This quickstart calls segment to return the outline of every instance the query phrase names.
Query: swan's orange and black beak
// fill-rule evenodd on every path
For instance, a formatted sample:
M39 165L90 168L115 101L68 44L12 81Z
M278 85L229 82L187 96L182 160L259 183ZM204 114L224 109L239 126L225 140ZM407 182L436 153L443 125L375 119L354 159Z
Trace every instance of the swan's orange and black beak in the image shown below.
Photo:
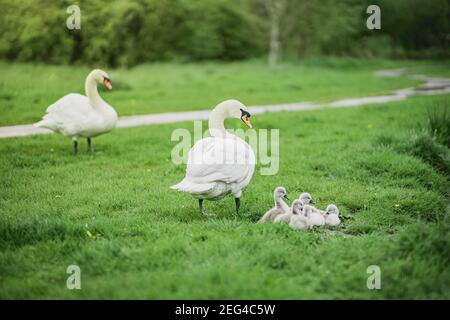
M112 90L112 85L110 79L105 77L103 81L103 84L110 90Z
M251 129L252 127L252 125L249 119L251 115L250 114L250 113L246 111L241 109L242 116L241 114L241 119L247 126L247 127Z

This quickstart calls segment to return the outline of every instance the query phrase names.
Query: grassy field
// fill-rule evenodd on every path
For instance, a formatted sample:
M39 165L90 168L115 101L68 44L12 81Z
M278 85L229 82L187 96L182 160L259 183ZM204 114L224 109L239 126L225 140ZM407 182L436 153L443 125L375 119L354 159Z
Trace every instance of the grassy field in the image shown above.
M258 167L252 182L244 192L240 214L233 217L234 203L232 197L205 204L209 217L199 216L196 200L168 188L184 176L184 166L175 166L170 160L170 153L175 143L170 141L171 131L181 127L193 130L192 122L116 130L94 140L95 155L72 156L70 140L57 135L50 135L0 140L0 298L185 298L273 298L277 299L352 298L429 298L450 299L450 231L448 215L449 183L449 151L418 128L427 120L427 110L449 107L450 95L435 97L421 97L399 102L356 108L263 114L252 118L255 128L280 128L280 170L276 176L260 176ZM133 90L145 89L143 82L131 82L135 75L151 78L149 87L136 98L128 90L118 90L106 99L122 101L118 110L154 112L177 105L188 108L212 106L213 93L209 91L210 83L202 82L202 73L216 72L215 79L231 77L232 71L205 66L201 72L191 73L191 66L184 66L185 77L191 77L192 87L180 88L185 79L175 82L169 66L139 67L126 77L120 70L113 73L123 85L131 83ZM332 201L341 208L344 223L336 228L324 228L309 232L297 232L284 225L256 225L255 221L272 205L272 189L279 185L285 186L293 199L302 191L310 191L321 208ZM24 90L22 103L34 95L42 98L30 108L30 113L10 115L2 123L32 121L62 90L81 89L79 83L88 69L81 68L75 77L56 78L60 86L42 96L35 90ZM258 88L256 93L248 93L243 101L274 103L280 88L259 92L264 84L262 77L257 84L242 79L232 87ZM82 290L68 290L66 268L72 264L80 265ZM379 265L382 273L382 290L367 290L368 265ZM301 88L282 98L286 101L294 99L312 99L308 92L315 81L297 80ZM41 71L46 78L60 71L69 72L62 67L33 67L21 66L22 70ZM326 88L314 88L316 100L339 96L344 93ZM404 85L404 79L383 80L375 91L383 91L392 85ZM295 71L285 71L292 76L281 83L285 85L310 67L301 66ZM168 88L186 92L185 100L172 99ZM359 75L370 72L366 71L348 72L347 80L357 83ZM363 94L363 88L344 89L346 95ZM216 100L234 92L217 87L221 93ZM165 73L167 77L158 83L154 74ZM319 79L321 83L338 81L337 70L334 79ZM231 70L253 66L235 64ZM41 81L36 87L49 86L49 81ZM157 106L151 102L160 93ZM241 123L229 122L234 127Z
M219 101L234 97L238 97L248 105L310 101L328 101L340 98L385 94L395 89L416 85L420 82L409 77L387 78L373 77L374 70L389 68L413 67L420 72L430 69L434 73L441 74L441 70L449 70L450 61L434 62L367 60L363 59L334 59L328 58L286 63L276 68L268 68L265 61L258 61L227 63L178 64L170 63L143 65L130 69L108 70L112 79L113 91L109 92L103 91L102 96L113 105L120 115L128 115L204 109L208 109ZM31 123L38 121L45 112L47 107L65 94L74 92L84 94L84 81L91 68L83 66L75 67L20 64L10 64L0 61L0 125Z

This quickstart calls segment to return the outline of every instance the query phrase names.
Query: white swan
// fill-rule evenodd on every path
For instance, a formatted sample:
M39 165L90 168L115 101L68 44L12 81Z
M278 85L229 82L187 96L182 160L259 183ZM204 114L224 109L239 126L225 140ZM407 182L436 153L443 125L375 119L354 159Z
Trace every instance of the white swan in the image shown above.
M339 210L336 205L332 204L331 204L327 206L326 211L325 222L327 225L336 226L340 224L339 211Z
M279 222L289 224L291 220L291 218L297 215L301 215L303 210L304 204L301 200L297 199L295 200L294 200L291 206L290 211L289 213L284 213L279 215L275 218L274 223L278 223Z
M203 212L203 200L217 200L229 194L233 194L236 205L236 211L238 212L240 205L240 199L242 191L249 183L254 172L256 159L254 152L250 146L243 140L225 130L224 121L227 118L235 118L240 119L250 128L252 128L249 118L250 114L242 103L236 100L226 100L215 107L212 111L209 117L209 129L210 137L202 139L195 143L189 152L185 178L179 183L170 188L188 193L199 199L199 207L202 214Z
M106 72L95 68L87 77L85 83L85 88L86 96L73 93L66 95L47 108L47 113L42 120L36 123L35 126L40 127L44 127L72 138L75 155L78 151L78 146L77 137L86 137L88 144L88 152L92 152L91 138L110 131L115 127L118 117L116 111L99 96L97 89L97 83L102 82L110 91L112 87L109 77Z
M280 186L280 187L275 188L273 195L275 204L275 206L265 213L258 222L258 223L262 223L268 221L273 221L275 220L277 216L284 214L289 213L290 210L288 206L284 201L283 199L288 199L287 197L287 193L285 188Z

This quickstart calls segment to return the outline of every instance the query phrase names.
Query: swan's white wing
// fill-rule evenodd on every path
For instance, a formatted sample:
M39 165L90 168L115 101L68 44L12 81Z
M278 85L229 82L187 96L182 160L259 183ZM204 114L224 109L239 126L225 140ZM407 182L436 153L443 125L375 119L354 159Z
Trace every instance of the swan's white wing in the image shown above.
M74 112L85 113L89 112L92 108L87 97L83 95L79 94L72 93L66 95L58 100L47 108L46 112L50 114L50 113L59 114L63 114L67 112Z
M230 137L225 138L211 137L205 138L199 141L193 146L189 152L185 178L178 184L171 186L172 189L178 190L192 194L208 194L218 196L230 191L236 196L240 197L240 191L248 184L252 177L254 171L256 159L253 151L249 145L244 141L234 136Z
M55 102L47 108L47 114L42 118L44 119L36 124L38 126L45 127L55 131L58 131L66 135L72 136L82 132L92 119L91 115L93 111L93 109L87 97L79 94L68 94Z
M247 143L237 138L226 138L208 137L197 142L190 151L188 157L188 161L186 177L193 182L200 183L222 182L229 183L239 183L245 180L254 173L255 157L253 151Z

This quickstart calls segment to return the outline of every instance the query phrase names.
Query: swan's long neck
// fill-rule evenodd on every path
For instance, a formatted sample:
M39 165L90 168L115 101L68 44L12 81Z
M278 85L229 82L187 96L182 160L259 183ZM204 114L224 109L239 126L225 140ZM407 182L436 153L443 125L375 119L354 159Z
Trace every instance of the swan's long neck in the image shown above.
M226 105L218 105L217 107L212 110L210 115L209 118L209 123L208 123L210 135L214 137L221 136L225 136L226 132L224 125L224 120L228 117L228 113L226 107Z
M103 101L103 100L100 96L97 89L97 82L92 74L89 74L85 82L85 91L91 105L95 108L100 106Z

